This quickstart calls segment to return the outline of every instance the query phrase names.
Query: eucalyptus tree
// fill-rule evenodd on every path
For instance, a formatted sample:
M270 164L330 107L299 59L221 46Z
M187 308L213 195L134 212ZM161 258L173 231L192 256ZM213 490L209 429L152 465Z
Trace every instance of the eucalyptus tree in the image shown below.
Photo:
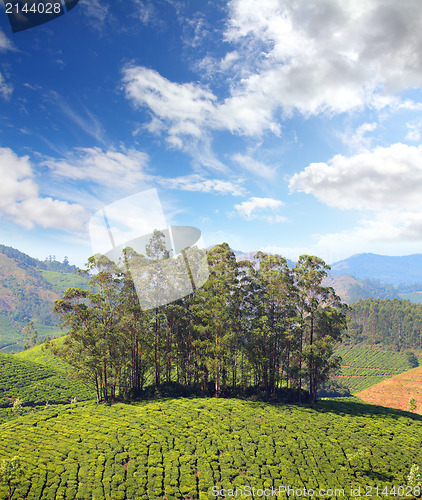
M295 280L298 293L299 347L299 390L301 390L302 382L302 376L305 374L309 382L309 390L311 403L315 402L318 385L328 378L330 371L338 365L337 361L332 359L334 344L339 341L346 326L346 320L345 307L332 287L323 286L323 280L327 275L330 268L323 260L315 256L301 255L294 269ZM306 362L306 367L302 365Z
M291 355L288 349L292 348L289 335L295 318L295 304L296 298L292 272L284 258L278 255L268 255L259 251L255 256L259 264L256 277L257 281L256 299L258 300L257 313L254 320L253 339L252 345L253 349L253 359L259 372L259 376L268 394L274 392L275 387L281 383L283 359Z
M238 268L237 279L237 292L239 297L237 314L238 320L237 324L238 330L237 357L235 356L232 377L232 385L235 386L237 382L237 360L239 357L240 365L240 383L243 390L251 383L251 372L250 367L255 365L254 348L254 333L255 321L259 314L259 289L257 275L257 263L249 260L243 260L237 263Z
M196 292L194 306L196 328L200 337L199 347L203 357L206 361L207 371L213 375L216 397L220 396L227 377L227 364L229 357L229 350L234 340L237 330L236 326L238 305L236 300L238 296L236 292L237 265L234 253L226 242L212 248L208 253L208 263L210 267L210 277L203 287Z
M122 354L124 346L124 339L119 324L121 311L120 304L123 275L121 270L106 257L97 255L89 258L85 273L90 275L90 290L85 290L78 288L68 288L62 299L55 302L54 311L62 317L64 326L70 327L70 333L65 342L61 354L66 356L68 362L77 368L82 377L95 381L97 396L97 401L114 399L120 374L123 368L124 360Z

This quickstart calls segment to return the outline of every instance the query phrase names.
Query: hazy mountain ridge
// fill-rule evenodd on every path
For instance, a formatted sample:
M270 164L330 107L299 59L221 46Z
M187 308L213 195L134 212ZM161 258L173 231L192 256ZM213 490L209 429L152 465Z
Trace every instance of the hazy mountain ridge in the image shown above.
M369 253L361 253L331 264L331 270L323 284L334 288L339 296L347 303L352 303L360 299L371 298L405 298L417 303L422 303L422 294L416 293L422 290L422 254L417 254L406 256L387 256ZM245 252L234 250L237 261L244 260L255 261L254 256L257 251ZM291 260L287 259L289 267L293 268L296 263Z
M346 259L336 262L331 265L331 274L340 275L348 274L357 278L367 278L396 285L407 284L422 283L422 254L416 254L405 256L387 256L370 253L356 254Z
M23 335L23 329L32 319L35 323L36 328L40 335L38 340L58 327L59 321L52 311L54 301L60 299L65 289L69 286L82 286L86 280L75 273L76 266L71 266L66 262L61 263L52 259L43 262L33 258L11 247L0 245L0 350L7 346L15 349L25 342Z

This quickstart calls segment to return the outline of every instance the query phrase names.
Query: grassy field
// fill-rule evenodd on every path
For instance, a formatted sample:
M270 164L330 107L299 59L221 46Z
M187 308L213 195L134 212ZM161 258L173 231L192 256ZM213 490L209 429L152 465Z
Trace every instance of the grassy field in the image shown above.
M386 352L367 347L354 347L350 348L341 348L335 353L342 357L341 372L333 378L338 381L349 387L352 393L356 393L393 376L409 370L411 368L405 354L390 352Z
M358 397L367 402L399 409L408 409L409 405L409 400L412 396L416 402L416 412L422 414L422 367L417 367L388 379L361 392L357 393Z
M212 488L275 488L283 485L298 489L345 488L345 498L349 498L350 488L364 487L371 488L373 498L392 498L374 495L375 487L391 489L406 485L406 477L413 463L422 463L422 420L419 416L358 403L322 401L314 408L297 405L274 405L231 400L203 398L154 401L129 405L117 404L112 406L98 405L91 402L49 408L1 425L0 455L4 457L21 456L27 473L13 494L13 499L23 498L45 500L75 499L118 500L213 498ZM0 498L5 498L5 487L0 492Z

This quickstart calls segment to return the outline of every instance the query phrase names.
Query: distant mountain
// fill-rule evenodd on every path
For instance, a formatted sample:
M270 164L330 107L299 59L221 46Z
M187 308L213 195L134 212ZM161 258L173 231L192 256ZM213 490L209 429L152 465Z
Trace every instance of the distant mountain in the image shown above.
M69 286L86 286L87 280L74 272L78 270L76 266L72 266L67 262L61 263L51 258L41 262L11 247L0 245L0 351L5 352L12 350L20 350L25 342L23 331L24 327L32 320L39 335L38 341L46 335L58 330L59 320L52 312L54 301L60 298Z
M367 278L396 285L403 284L407 284L422 283L422 254L417 254L406 256L387 256L368 253L356 254L344 260L342 260L331 265L331 274L342 275L347 274L358 278Z
M392 257L366 253L354 255L344 260L332 264L328 277L324 281L324 285L333 287L342 300L350 304L360 299L373 298L404 298L416 303L422 303L422 254L417 254L404 257ZM237 261L244 260L255 261L254 256L256 251L246 252L234 250ZM293 268L297 262L287 259L289 267Z

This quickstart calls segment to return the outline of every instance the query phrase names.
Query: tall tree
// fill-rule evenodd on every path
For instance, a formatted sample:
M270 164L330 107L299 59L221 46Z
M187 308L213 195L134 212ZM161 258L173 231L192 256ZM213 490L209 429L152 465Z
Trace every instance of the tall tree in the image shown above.
M346 325L346 317L342 303L332 287L325 287L322 283L330 267L321 259L315 256L301 255L294 269L296 284L298 291L298 306L301 341L300 358L300 366L303 359L307 361L307 376L309 383L310 402L315 402L318 385L328 376L331 365L332 345L339 340ZM300 378L300 390L302 380Z
M210 277L203 287L197 291L194 308L197 322L196 328L201 336L201 349L206 355L208 371L213 374L216 397L220 396L227 376L226 364L228 356L228 350L233 341L236 330L237 313L236 304L236 288L237 266L235 255L226 242L212 248L208 253L208 261L210 268Z
M54 309L64 320L64 325L70 327L70 335L66 340L63 348L69 362L79 369L83 376L94 380L97 393L97 401L115 399L118 378L123 367L122 349L123 345L123 338L122 333L119 329L120 313L120 293L122 286L122 271L105 256L94 256L89 258L87 274L91 271L90 290L83 290L79 288L69 288L65 293L63 298L55 303Z

